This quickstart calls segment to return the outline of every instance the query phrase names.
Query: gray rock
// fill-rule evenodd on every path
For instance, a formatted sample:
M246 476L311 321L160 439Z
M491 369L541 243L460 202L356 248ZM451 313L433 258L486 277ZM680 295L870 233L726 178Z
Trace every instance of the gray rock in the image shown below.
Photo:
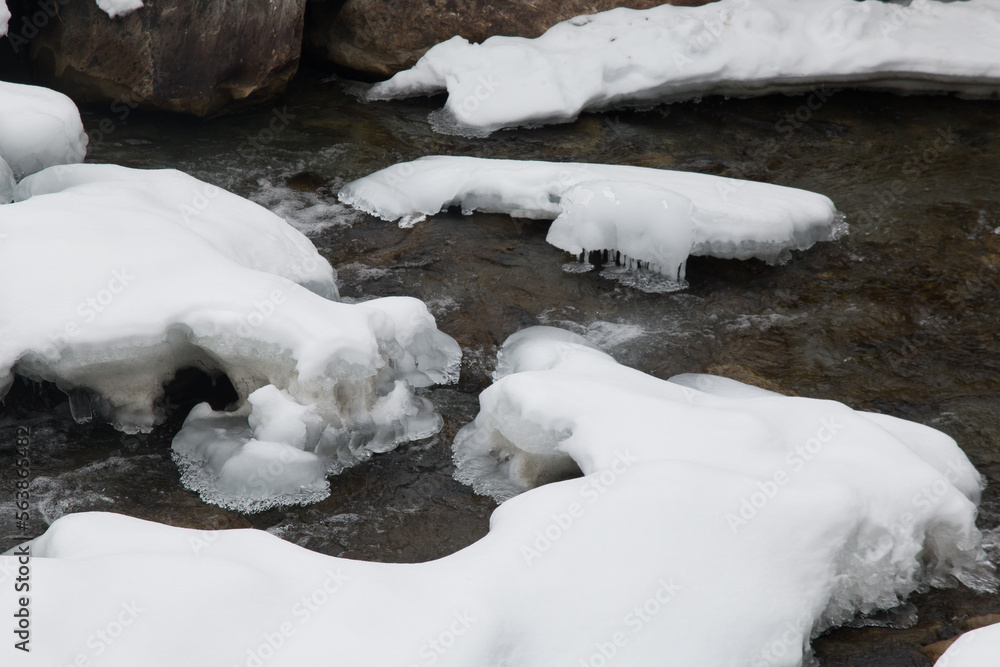
M234 3L217 0L146 0L145 6L123 17L112 19L92 1L59 2L57 20L48 21L30 41L30 57L33 71L41 82L63 91L81 103L115 103L206 116L235 111L264 102L282 92L297 69L301 51L302 30L306 0L243 0ZM19 21L16 17L11 23L13 33Z

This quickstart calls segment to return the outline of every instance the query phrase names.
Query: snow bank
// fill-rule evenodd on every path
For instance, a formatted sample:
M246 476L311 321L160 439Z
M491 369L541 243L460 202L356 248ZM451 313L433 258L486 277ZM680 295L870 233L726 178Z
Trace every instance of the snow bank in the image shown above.
M143 6L143 0L96 0L98 7L105 12L112 18L129 14Z
M190 485L222 505L256 507L326 494L322 471L345 466L409 439L423 437L440 423L427 401L413 396L409 388L456 380L460 351L454 340L438 331L423 302L407 298L386 298L355 305L338 303L333 270L303 235L265 209L225 191L173 170L146 171L90 164L54 167L22 180L15 203L0 207L0 283L8 287L0 293L0 395L6 392L15 374L54 382L70 395L75 418L86 421L96 412L126 431L150 430L164 416L156 404L166 383L180 367L194 367L229 376L239 395L238 411L214 415L203 405L187 420L201 444L174 447ZM291 437L283 425L308 412L319 437L307 443ZM178 438L183 445L192 431L186 427ZM212 431L198 430L212 416ZM247 498L240 489L257 484Z
M982 479L952 439L931 428L883 415L856 412L837 402L787 397L724 378L687 374L665 382L621 365L573 333L540 327L522 331L510 338L499 353L495 384L481 394L481 411L474 423L462 428L455 440L456 478L501 500L580 470L591 479L604 471L651 465L694 465L728 478L737 497L715 505L715 520L727 525L734 545L759 529L758 523L765 515L794 532L803 520L820 522L832 544L811 546L802 556L826 558L827 578L812 592L829 596L815 599L818 626L841 623L856 611L867 612L890 606L913 591L931 585L947 585L954 577L973 587L985 585L980 535L974 524ZM784 531L772 535L775 544L786 544ZM699 500L714 504L718 498L699 494Z
M907 6L868 0L724 0L699 7L663 6L642 11L620 8L559 23L536 39L496 36L474 45L457 36L430 49L412 68L374 86L367 95L372 101L448 91L446 107L431 117L437 130L478 136L501 128L530 124L573 121L584 110L597 110L624 105L645 105L716 94L739 96L802 91L817 85L854 85L902 91L952 91L979 96L996 96L1000 87L1000 7L990 0L955 2L916 0Z
M76 105L65 95L43 87L17 84L0 81L0 155L9 165L17 179L53 165L81 162L85 157L88 140Z
M674 279L683 279L688 254L743 259L754 257L774 262L791 249L807 249L817 242L833 238L839 231L837 210L827 197L798 189L708 175L630 166L486 159L466 157L430 156L411 162L398 164L347 184L339 193L339 200L386 220L400 220L400 226L409 226L451 206L460 206L464 212L479 211L536 219L555 219L547 236L548 242L575 255L596 249L622 253L624 263L647 262L650 269Z
M1000 653L1000 624L994 624L965 633L955 641L936 663L934 667L989 667L996 664Z
M520 489L530 485L513 459L531 454L542 477L568 463L587 475L547 484L508 499L495 511L487 537L447 558L421 564L376 564L321 556L259 531L208 532L166 527L116 515L91 513L64 516L31 544L32 606L46 612L32 617L32 664L66 664L98 654L104 667L211 665L287 667L315 664L334 654L338 664L549 667L555 665L643 667L664 663L713 667L798 667L814 633L855 613L888 606L918 587L960 579L983 589L987 581L974 522L980 477L952 441L926 427L882 418L900 427L893 432L837 403L780 396L717 377L690 376L668 383L624 367L569 332L534 329L512 336L499 357L497 382L482 395L482 412L457 442L484 462L478 479L511 480ZM269 391L286 427L308 440L308 417ZM0 615L15 614L14 596L1 596ZM17 655L8 641L0 649L3 665ZM294 424L305 420L307 436Z

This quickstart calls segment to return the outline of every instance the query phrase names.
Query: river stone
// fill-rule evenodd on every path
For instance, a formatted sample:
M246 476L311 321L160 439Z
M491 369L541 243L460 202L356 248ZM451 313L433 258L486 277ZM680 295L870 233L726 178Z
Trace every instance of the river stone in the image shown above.
M119 118L126 108L142 107L206 116L235 111L259 104L281 93L297 69L301 51L305 0L243 0L234 3L217 0L145 0L145 6L125 16L112 19L92 1L59 2L57 20L48 21L30 41L30 57L34 73L41 82L65 92L80 103L110 103Z
M715 0L550 0L505 0L501 2L484 2L480 0L309 0L306 15L305 46L307 54L322 64L366 77L387 78L399 71L410 67L433 45L459 35L473 42L480 42L493 35L536 37L558 22L584 14L591 14L619 7L646 9L664 4L699 6Z

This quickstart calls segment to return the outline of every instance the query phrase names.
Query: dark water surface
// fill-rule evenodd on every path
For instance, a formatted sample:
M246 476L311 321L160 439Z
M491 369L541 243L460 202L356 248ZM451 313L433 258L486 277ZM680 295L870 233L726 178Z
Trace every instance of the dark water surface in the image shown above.
M338 556L396 562L422 561L448 554L484 536L494 503L451 479L450 444L456 430L474 417L499 344L510 334L530 324L553 324L580 332L628 365L662 378L681 372L717 372L766 378L792 393L830 399L928 424L954 436L989 482L979 524L996 539L1000 512L1000 102L846 92L743 100L709 99L647 110L588 114L573 124L500 133L482 141L434 134L426 120L442 99L361 105L336 82L306 72L277 107L205 122L94 107L83 115L93 137L88 160L137 167L174 167L254 199L283 215L307 233L340 273L341 293L350 300L401 294L425 299L443 330L456 338L466 352L460 385L426 392L446 418L438 437L400 447L331 479L331 497L322 503L243 517L205 504L181 487L168 447L190 404L207 397L208 388L178 382L168 399L169 422L150 436L124 436L104 426L74 424L64 399L52 389L18 384L0 412L0 493L13 491L15 425L31 427L34 513L26 532L3 517L0 550L44 531L48 522L69 511L108 510L173 524L203 528L255 526L316 551ZM818 191L831 197L851 224L848 236L795 255L783 265L692 258L686 291L648 295L592 273L567 275L560 267L570 258L544 242L547 224L491 215L444 213L407 230L340 207L334 196L342 183L394 163L428 154L603 162L688 170L764 181ZM814 642L824 667L930 665L916 647L952 636L966 617L1000 612L1000 598L955 589L914 596L920 621L913 629L839 629Z

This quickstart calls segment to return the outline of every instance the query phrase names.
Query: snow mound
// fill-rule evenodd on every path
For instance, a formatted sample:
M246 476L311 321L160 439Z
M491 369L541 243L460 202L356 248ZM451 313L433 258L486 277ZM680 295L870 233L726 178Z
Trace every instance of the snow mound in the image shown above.
M98 7L112 18L129 14L138 9L143 7L143 0L96 0Z
M996 664L1000 653L1000 624L994 624L965 633L960 636L935 663L935 667L989 667Z
M8 163L17 179L54 165L80 162L85 158L88 141L77 107L67 96L47 88L0 81L0 156Z
M431 48L414 67L370 88L368 99L379 100L449 92L445 108L431 117L438 131L479 136L507 127L574 120L582 111L674 101L712 94L747 96L776 92L800 92L817 85L853 85L901 91L952 91L975 96L996 96L1000 87L1000 7L990 0L959 2L916 0L906 6L869 0L724 0L699 7L662 6L642 11L620 8L559 23L537 38L494 36L477 45L457 36Z
M978 589L992 589L995 583L974 522L982 486L981 477L951 438L929 427L886 416L857 412L837 402L784 396L724 378L688 374L666 382L621 365L577 335L540 326L517 333L506 342L499 353L495 383L481 394L479 416L457 434L454 446L457 479L501 500L581 472L595 495L624 482L638 470L664 469L674 474L694 468L713 481L672 510L685 515L695 504L708 504L711 527L729 539L719 550L738 549L767 529L775 549L786 549L789 536L812 522L822 538L800 554L801 558L822 560L822 579L803 585L815 614L806 625L806 632L842 623L856 614L892 607L914 591L961 582Z
M211 665L298 667L336 651L338 664L550 667L554 664L642 667L663 663L717 667L800 667L815 633L858 612L889 606L918 586L947 583L951 574L983 588L975 516L979 477L953 442L919 425L904 426L925 453L934 450L946 464L941 470L871 420L836 403L783 397L716 378L687 377L710 392L662 381L623 367L567 332L528 330L505 345L503 377L483 394L483 412L472 429L480 433L501 426L505 442L570 459L588 474L525 491L495 510L487 537L453 555L423 564L368 563L322 556L258 530L202 531L169 527L111 514L88 513L63 516L31 544L32 604L47 611L32 618L32 661L43 664L85 663L113 637L113 650L100 650L104 667ZM308 412L290 408L268 390L284 425L302 438L295 421L309 421ZM0 596L0 614L10 618L17 610L16 596ZM0 645L0 662L18 664L13 641ZM16 549L0 559L0 572L16 572ZM756 513L734 529L728 515L740 516L747 506ZM802 463L799 471L783 459L790 454Z
M198 479L197 490L234 506L302 501L326 490L322 478L327 468L348 465L407 440L424 437L441 423L428 402L412 395L411 388L457 380L460 351L455 341L439 331L422 301L401 297L377 299L359 305L339 304L333 270L304 236L266 209L179 172L130 170L105 164L51 167L20 182L14 203L0 207L0 282L9 287L0 292L0 397L7 391L16 373L34 380L53 381L69 395L74 417L83 422L98 414L126 432L148 431L165 416L157 405L165 385L179 368L192 367L229 376L239 398L235 411L213 416L205 405L191 415L174 451L189 479ZM325 447L317 453L293 433L296 419L322 435ZM269 482L241 496L255 472Z
M688 254L740 259L757 258L776 263L791 249L807 249L817 242L834 238L845 228L832 202L826 196L793 188L708 175L631 166L488 159L466 157L430 156L384 169L345 185L338 195L341 201L386 220L400 220L400 226L409 226L454 205L466 212L477 211L535 219L555 219L546 238L550 244L586 259L586 252L604 250L626 266L640 266L675 280L683 280Z

